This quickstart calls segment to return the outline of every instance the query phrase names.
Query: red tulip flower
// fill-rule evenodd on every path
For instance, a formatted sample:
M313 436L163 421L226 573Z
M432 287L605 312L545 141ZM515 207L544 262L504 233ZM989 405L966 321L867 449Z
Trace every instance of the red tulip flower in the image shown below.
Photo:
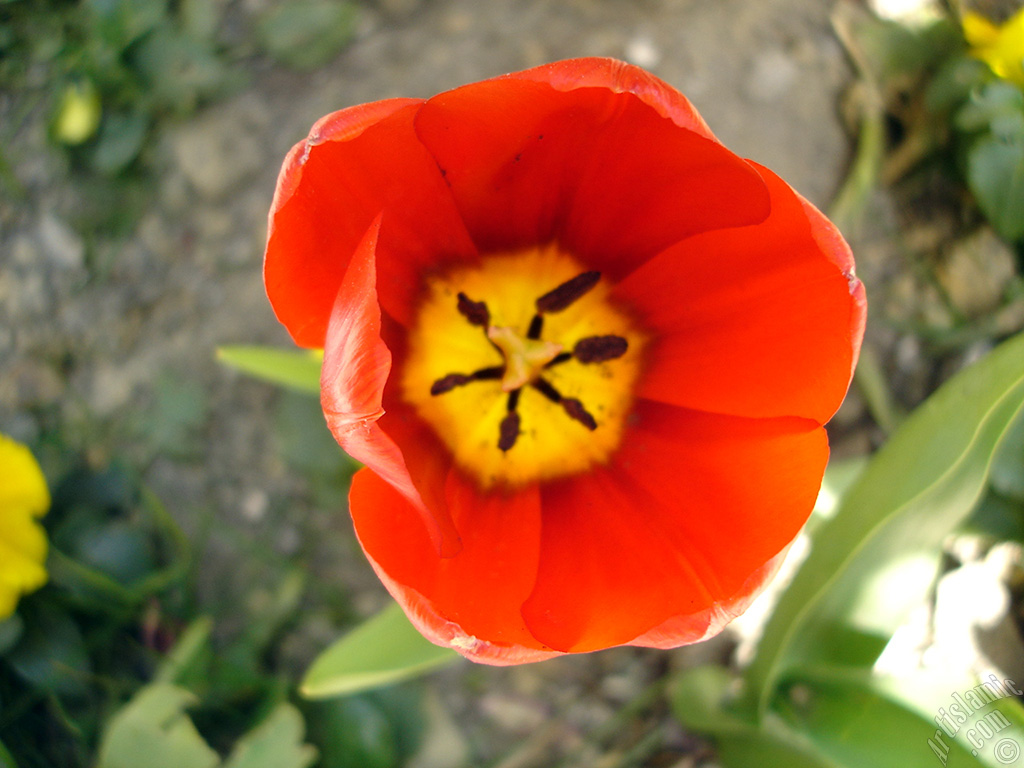
M743 611L770 579L813 506L829 453L824 426L844 397L859 350L866 303L848 247L833 225L775 174L726 150L682 94L638 68L607 59L569 60L461 87L426 100L394 99L344 109L324 117L284 161L270 215L264 279L275 313L301 347L323 348L322 403L328 425L343 449L366 465L353 478L349 506L360 543L381 580L425 637L479 662L510 664L625 644L668 648L708 638Z

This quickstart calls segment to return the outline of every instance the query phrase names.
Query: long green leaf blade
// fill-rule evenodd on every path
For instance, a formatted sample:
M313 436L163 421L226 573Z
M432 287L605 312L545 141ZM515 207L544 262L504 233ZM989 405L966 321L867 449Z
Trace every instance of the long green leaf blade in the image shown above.
M834 518L817 530L811 552L774 610L747 675L746 703L764 714L781 675L789 668L815 663L870 666L911 608L923 601L935 577L943 538L968 515L984 490L995 450L1024 402L1024 335L1019 335L952 379L911 415L875 457L847 495Z
M303 695L310 698L323 698L349 694L394 683L424 673L458 658L454 651L431 644L413 627L397 604L392 604L329 647L314 662L304 678L300 688Z
M234 345L219 347L217 351L217 359L227 365L261 380L307 394L320 395L320 371L322 363L322 354L316 351L292 350L261 346Z
M723 668L709 665L681 672L672 691L673 710L684 726L715 739L720 763L729 768L865 768L913 768L940 765L949 768L998 768L1014 762L1024 735L1024 709L1013 696L1016 690L993 680L995 696L983 694L984 686L970 676L943 671L916 671L904 677L880 677L863 668L808 667L787 678L773 697L772 706L760 722L730 709L736 678Z
M791 729L784 721L771 715L760 724L728 709L734 678L726 669L712 665L685 670L675 680L671 695L675 715L687 728L714 738L721 765L732 768L846 768L819 750L805 735Z
M870 670L820 669L789 681L776 699L774 709L790 728L808 738L814 745L817 752L838 764L849 768L909 768L917 766L939 765L948 768L983 768L994 765L989 756L983 752L973 755L964 737L968 729L947 733L933 719L956 684L951 682L944 686L912 678L884 679L871 676ZM909 706L903 699L902 691L916 684L932 693L930 706ZM979 712L977 717L980 721L988 712Z
M0 768L17 768L17 764L15 762L13 757L3 744L4 743L0 743Z

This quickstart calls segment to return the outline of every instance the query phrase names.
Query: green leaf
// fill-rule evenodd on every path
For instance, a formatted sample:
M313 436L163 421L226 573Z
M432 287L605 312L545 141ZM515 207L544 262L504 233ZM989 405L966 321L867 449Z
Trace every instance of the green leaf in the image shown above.
M958 531L968 535L982 536L997 541L1015 541L1024 543L1024 500L1008 498L990 489L976 508Z
M0 621L0 658L9 650L14 647L20 638L24 629L24 623L19 614L15 613Z
M1003 495L1024 502L1024 413L1014 423L996 454L993 463L991 480L993 489Z
M67 614L52 608L33 615L32 620L26 620L26 628L15 648L7 655L7 660L15 671L24 679L41 690L69 697L81 697L87 692L86 681L91 678L92 672L91 664L82 634L77 625Z
M958 130L965 132L992 132L1004 138L1010 138L1015 135L1019 135L1024 127L1024 94L1014 85L1008 82L997 81L988 84L984 87L972 93L969 100L955 115L955 125Z
M839 764L833 762L819 752L809 740L769 713L762 726L728 709L737 680L724 668L710 665L684 671L674 682L671 698L674 714L687 728L714 738L721 764L733 768L839 768Z
M879 81L884 82L917 74L961 45L960 36L950 23L944 19L916 29L900 23L884 19L866 13L856 19L853 31L864 58Z
M322 354L318 351L285 350L270 347L237 345L217 348L217 359L227 365L264 381L282 386L296 391L319 396L320 390L320 371L322 363Z
M132 49L132 59L147 87L147 94L158 106L183 114L191 113L202 100L225 88L229 80L226 65L218 57L209 42L189 37L171 26L162 24Z
M267 52L282 63L298 69L310 69L328 62L354 36L357 13L354 4L333 0L287 0L271 7L260 21L259 32Z
M3 744L4 743L0 742L0 768L17 768L17 765L13 757Z
M687 727L700 732L720 735L737 734L756 728L756 721L746 718L741 714L728 712L727 706L735 698L732 694L740 681L724 667L709 664L685 670L672 682L671 699L676 717Z
M304 723L301 715L295 707L287 703L280 703L265 720L238 741L228 759L224 764L224 768L308 768L317 758L317 751L313 746L303 744L304 732Z
M428 705L424 692L424 686L409 682L379 689L360 696L321 701L312 706L328 706L334 702L357 701L362 698L368 699L378 707L390 724L393 733L391 744L396 756L396 762L402 764L418 752L429 729L438 727L438 719L430 716L438 713L434 712L428 713ZM432 702L437 706L444 706L437 702ZM325 765L331 764L325 760Z
M812 517L808 524L815 527L834 515L845 494L862 473L867 465L868 456L856 456L851 458L830 460L826 469L815 505Z
M307 572L297 567L291 567L284 576L271 595L267 603L262 605L258 616L250 619L242 637L238 639L237 645L246 647L256 656L261 656L267 653L270 645L275 637L279 635L288 622L292 620L299 612L307 581Z
M969 709L962 721L945 720L951 738L935 719L956 711L955 704L983 689L975 679L930 671L897 678L872 676L869 669L829 668L804 668L780 688L760 726L729 710L736 680L723 668L708 666L683 672L671 696L676 715L687 727L715 738L721 764L735 768L774 766L781 768L912 768L943 764L947 768L1002 768L994 750L1003 738L1014 742L1002 745L1004 759L1024 733L1024 710L1011 694L982 706L989 698L979 692L976 712ZM993 733L985 737L985 728Z
M195 697L184 689L164 683L153 683L143 688L120 710L112 717L99 749L98 768L209 768L220 765L219 756L206 744L185 712L185 708L195 702Z
M951 688L932 698L931 710L920 711L899 701L899 689L914 685L911 680L884 681L872 677L869 670L823 670L820 674L810 675L790 682L777 698L775 709L792 729L808 737L818 752L836 765L852 768L905 768L909 766L944 765L948 768L982 768L989 763L978 758L943 732L932 718L947 701Z
M153 543L149 531L143 528L134 520L114 520L105 525L85 529L78 541L74 557L87 567L95 569L127 587L131 587L155 569L156 565Z
M95 170L102 174L113 176L126 168L138 155L142 149L149 127L149 116L141 111L120 113L110 112L104 115L96 144L91 154L90 163Z
M54 508L70 509L77 506L91 507L97 510L116 510L121 513L129 510L135 504L138 479L135 474L124 467L115 464L102 471L94 471L87 469L77 469L70 472L64 477L55 489L53 502Z
M124 621L145 601L185 578L190 561L187 541L173 519L152 492L140 485L137 477L116 467L103 472L77 471L70 473L54 491L54 520L47 566L52 584L61 588L76 607L93 615L119 615Z
M939 66L925 90L925 103L927 110L933 114L948 113L966 102L972 93L991 75L987 65L976 59L964 55L951 57Z
M428 641L413 627L397 604L392 604L329 647L315 660L301 684L301 693L311 699L350 694L386 685L424 673L458 658L454 651L434 645Z
M253 688L273 686L276 679L265 674L267 655L270 651L270 646L299 611L307 579L306 571L298 567L292 567L283 572L283 578L271 593L262 592L258 604L250 607L243 632L229 645L220 652L209 669L209 675L204 683L224 697L229 692L235 697L252 696Z
M142 589L125 586L109 575L68 556L55 548L51 548L48 557L47 566L50 573L50 582L66 591L76 606L98 614L121 614L136 609L146 596Z
M840 768L839 764L828 759L826 755L815 753L810 745L797 746L786 741L787 737L795 740L795 737L777 724L769 731L757 731L737 736L718 743L718 756L722 765L732 768L830 768Z
M994 768L1016 763L1015 759L1007 760L1007 752L996 752L1000 740L1008 738L1013 742L1002 746L1018 753L1024 741L1024 707L1016 697L1018 689L1014 681L997 679L992 673L985 680L957 671L943 668L922 670L898 677L874 677L870 682L870 687L880 695L913 712L926 721L931 729L941 726L946 733L938 734L949 743L948 733L953 733L953 740L984 765ZM826 677L836 676L836 671L825 670ZM985 726L992 727L992 737L985 734ZM948 761L955 768L963 762ZM933 732L932 739L941 748ZM972 766L977 763L971 761L965 764Z
M967 181L978 202L979 207L998 234L1007 240L1016 241L1024 236L1024 135L1010 141L991 135L986 135L974 143L967 155Z
M320 702L309 708L310 730L321 750L322 764L334 768L397 768L401 763L399 752L399 734L406 723L395 724L376 700L365 694Z
M83 6L89 15L86 17L106 45L119 52L160 25L166 20L168 0L85 0Z
M837 514L814 533L812 550L773 612L747 674L746 704L764 713L781 676L789 669L818 662L870 666L911 609L923 601L935 578L945 536L963 522L985 490L994 453L1024 403L1024 335L1019 335L949 381L909 417L870 463L854 486L848 491Z
M178 639L173 648L157 669L153 677L154 682L169 683L181 683L206 661L211 651L211 635L213 623L209 617L199 617L192 622Z
M1000 699L982 713L998 710L999 714L1009 722L1014 731L1007 731L1012 743L1008 744L999 744L1003 737L998 736L992 739L985 744L984 756L990 766L994 765L989 757L989 749L999 768L1008 764L1007 758L1015 754L1020 755L1024 747L1024 706L1019 697L1020 685L1018 684L1013 692L1015 697L1011 698ZM1008 749L1008 752L1000 752L1000 748Z

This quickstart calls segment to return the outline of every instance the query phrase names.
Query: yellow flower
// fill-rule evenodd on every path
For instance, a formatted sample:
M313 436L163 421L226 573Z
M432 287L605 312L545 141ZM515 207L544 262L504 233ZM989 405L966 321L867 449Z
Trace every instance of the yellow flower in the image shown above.
M965 37L971 48L971 54L986 63L997 76L1024 87L1024 8L1020 9L1016 14L999 27L980 14L973 12L964 13L962 23Z
M21 594L36 590L46 582L47 574L44 565L47 549L47 542L43 528L37 521L49 508L50 497L42 471L27 447L0 434L0 621L11 615Z

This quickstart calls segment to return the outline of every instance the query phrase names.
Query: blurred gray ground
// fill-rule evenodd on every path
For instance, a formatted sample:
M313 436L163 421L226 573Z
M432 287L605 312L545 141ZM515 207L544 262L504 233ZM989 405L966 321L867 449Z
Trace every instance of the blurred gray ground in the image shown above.
M29 200L0 214L0 429L32 441L40 431L38 412L57 418L64 440L86 451L97 464L121 455L146 467L145 478L194 540L201 563L200 601L227 632L260 609L286 570L297 565L312 574L313 597L291 649L297 668L338 632L330 604L349 600L357 612L370 613L386 599L352 539L342 499L331 503L311 493L308 479L281 458L281 442L312 442L303 436L282 437L295 413L271 388L235 374L214 362L215 347L235 343L290 344L271 312L260 281L267 212L281 158L321 115L351 104L395 96L426 96L460 84L566 57L590 55L620 57L644 66L687 94L726 146L775 170L819 206L827 205L843 175L851 151L838 116L839 95L850 74L840 47L829 29L829 3L822 0L526 0L381 0L364 11L358 38L333 63L314 73L295 73L259 62L246 89L163 134L159 194L132 236L112 250L90 252L68 224L65 167L47 151L40 121L5 149L15 174L29 191ZM599 721L651 673L642 652L626 650L512 671L474 670L486 682L503 675L505 694L489 693L475 719L512 741L535 724L539 693L552 706L584 707L574 695L590 689L589 709L565 717ZM169 408L182 415L185 445L153 439L154 415ZM246 0L254 13L270 0Z

